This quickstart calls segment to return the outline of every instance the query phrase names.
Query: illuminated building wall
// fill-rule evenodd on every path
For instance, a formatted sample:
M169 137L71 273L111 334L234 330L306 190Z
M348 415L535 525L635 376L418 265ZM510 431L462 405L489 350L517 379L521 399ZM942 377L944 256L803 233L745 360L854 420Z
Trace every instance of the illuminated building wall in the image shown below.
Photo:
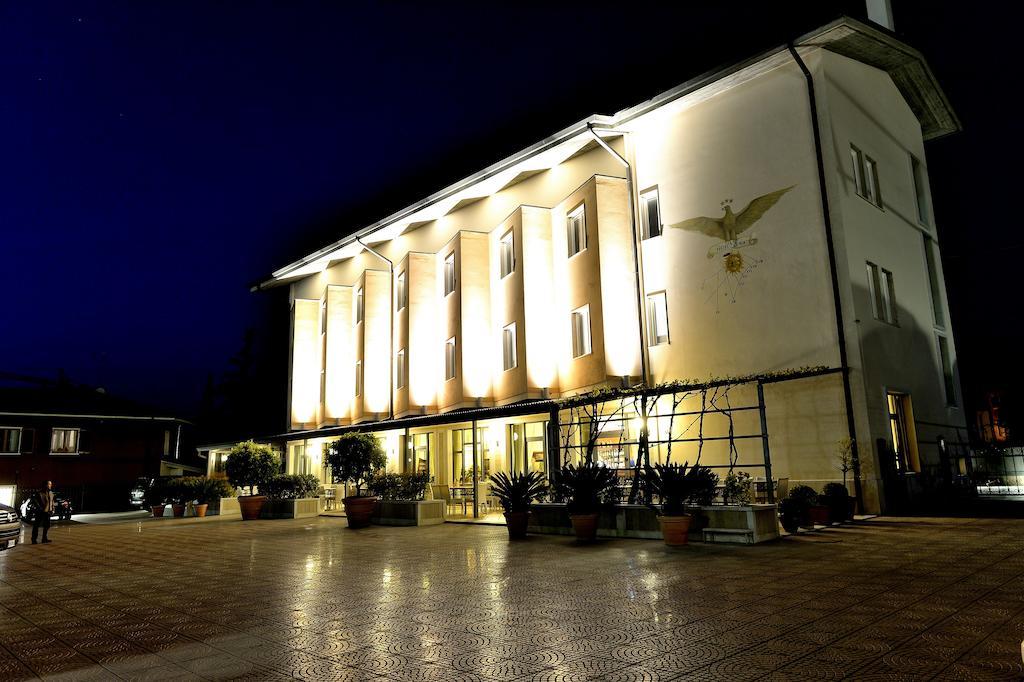
M877 443L891 439L886 395L894 390L911 396L923 474L937 466L938 454L923 444L955 439L965 420L957 401L955 354L927 180L923 139L951 132L943 97L921 61L895 39L849 23L823 31L799 49L815 82L842 328L838 323L806 80L788 50L775 51L694 86L685 86L613 115L588 119L615 154L599 145L585 125L568 129L367 229L361 240L394 262L396 275L404 272L409 303L396 311L385 264L348 238L281 270L268 285L289 282L296 303L292 347L291 428L386 419L390 394L398 417L497 405L642 382L641 352L648 358L648 384L840 364L840 334L847 344L853 419L860 439L868 505L879 506L882 484ZM818 486L836 478L832 452L848 432L842 375L766 388L775 473ZM882 198L872 203L859 194L851 167L851 148L863 150L876 163ZM365 289L366 320L347 328L332 316L331 286L341 307L343 291ZM893 277L896 321L877 319L869 263ZM315 307L328 291L326 346L319 346ZM503 278L501 240L507 233L513 237L515 268ZM504 368L504 329L515 326L515 367ZM903 71L885 72L897 57L922 65L916 82ZM574 216L585 223L585 242L573 250L568 236ZM393 388L392 368L404 349L407 385ZM586 315L586 344L574 341L574 312ZM445 293L445 261L453 255L454 291ZM455 339L452 379L446 379L446 341ZM361 380L344 383L344 363L361 366ZM317 416L319 371L326 367L320 420ZM633 170L632 195L619 154ZM857 59L836 54L857 43Z

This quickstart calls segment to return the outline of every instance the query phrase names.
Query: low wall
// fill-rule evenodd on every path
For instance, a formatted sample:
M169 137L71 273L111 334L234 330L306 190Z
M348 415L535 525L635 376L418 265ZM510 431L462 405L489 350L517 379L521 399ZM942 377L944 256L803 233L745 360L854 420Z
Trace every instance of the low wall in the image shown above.
M261 519L285 519L317 517L322 509L322 497L290 499L268 499L261 512Z
M779 537L775 505L755 505L735 506L713 505L702 507L695 507L688 510L694 516L689 535L690 541L701 541L706 537L703 532L706 528L719 529L725 531L748 531L747 533L735 532L712 533L708 540L712 542L742 542L753 543L764 542ZM661 539L662 535L655 511L644 505L631 505L625 504L602 510L599 517L597 533L599 537L617 537L651 539ZM564 504L538 503L532 505L529 519L528 532L543 534L573 535L573 529Z
M445 500L426 500L422 501L400 500L382 500L377 503L371 520L373 524L389 526L419 526L439 524L445 522Z

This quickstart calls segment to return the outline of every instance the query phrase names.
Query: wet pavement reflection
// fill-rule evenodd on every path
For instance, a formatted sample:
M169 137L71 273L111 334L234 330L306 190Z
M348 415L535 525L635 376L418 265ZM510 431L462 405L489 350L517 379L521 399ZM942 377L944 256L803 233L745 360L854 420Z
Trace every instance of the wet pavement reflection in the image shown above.
M567 537L536 537L510 544L501 527L455 524L427 527L348 530L341 518L178 525L159 522L55 526L52 545L25 545L0 553L0 679L136 679L497 680L569 680L926 679L1021 679L1020 641L1024 636L1024 520L881 519L755 547L704 546L670 549L655 541L619 540L578 547Z

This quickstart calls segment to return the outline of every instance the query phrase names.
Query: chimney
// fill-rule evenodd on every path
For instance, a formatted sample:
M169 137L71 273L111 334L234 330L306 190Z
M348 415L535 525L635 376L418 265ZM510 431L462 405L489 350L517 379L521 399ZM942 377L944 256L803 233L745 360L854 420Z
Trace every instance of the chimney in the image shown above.
M882 26L890 31L894 30L893 16L892 11L891 0L866 0L866 6L868 19L873 22Z

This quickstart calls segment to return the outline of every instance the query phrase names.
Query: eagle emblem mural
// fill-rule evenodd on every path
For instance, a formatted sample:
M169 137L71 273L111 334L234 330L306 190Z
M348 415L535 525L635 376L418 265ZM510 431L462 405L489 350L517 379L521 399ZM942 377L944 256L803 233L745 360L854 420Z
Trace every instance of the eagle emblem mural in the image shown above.
M704 234L721 241L709 247L707 255L709 259L721 255L722 269L704 281L701 288L710 290L709 299L714 298L717 306L723 294L734 303L736 299L736 294L750 272L762 263L762 259L751 253L744 257L741 250L757 245L757 238L752 234L747 234L784 195L796 186L792 185L752 199L747 206L737 213L732 210L732 199L725 199L720 203L724 214L718 218L700 216L669 225L669 227Z

